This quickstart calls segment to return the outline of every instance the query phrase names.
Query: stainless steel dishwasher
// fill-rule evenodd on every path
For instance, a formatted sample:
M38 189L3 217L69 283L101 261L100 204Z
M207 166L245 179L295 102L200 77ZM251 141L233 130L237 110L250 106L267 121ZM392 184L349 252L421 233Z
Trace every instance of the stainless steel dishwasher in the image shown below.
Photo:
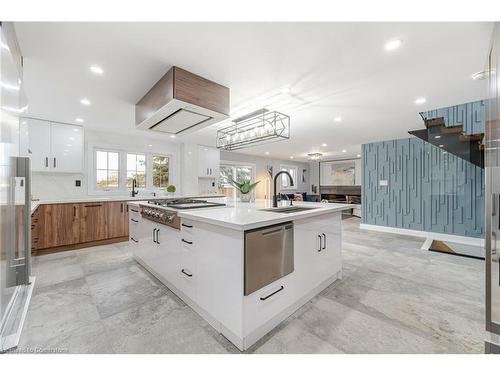
M285 276L294 271L294 265L293 222L287 222L281 224L245 231L245 256L244 295L246 296L263 287Z

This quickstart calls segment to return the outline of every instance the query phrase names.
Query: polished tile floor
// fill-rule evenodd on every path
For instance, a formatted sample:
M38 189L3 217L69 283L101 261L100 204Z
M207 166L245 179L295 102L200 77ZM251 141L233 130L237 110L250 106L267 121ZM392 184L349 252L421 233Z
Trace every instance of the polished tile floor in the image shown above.
M359 230L359 219L344 219L344 278L329 287L249 349L247 353L479 353L483 352L484 312L483 261L429 252L420 250L423 239ZM103 246L37 257L32 262L37 281L18 352L49 351L77 353L238 353L237 349L132 259L125 244Z

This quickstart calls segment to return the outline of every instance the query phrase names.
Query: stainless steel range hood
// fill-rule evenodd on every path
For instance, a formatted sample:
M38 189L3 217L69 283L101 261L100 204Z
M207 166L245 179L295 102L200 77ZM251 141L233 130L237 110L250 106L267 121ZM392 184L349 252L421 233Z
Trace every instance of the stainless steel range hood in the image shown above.
M135 106L136 128L145 129L173 134L177 134L191 132L216 123L228 118L229 112L229 89L216 83L177 67L172 67L146 94Z

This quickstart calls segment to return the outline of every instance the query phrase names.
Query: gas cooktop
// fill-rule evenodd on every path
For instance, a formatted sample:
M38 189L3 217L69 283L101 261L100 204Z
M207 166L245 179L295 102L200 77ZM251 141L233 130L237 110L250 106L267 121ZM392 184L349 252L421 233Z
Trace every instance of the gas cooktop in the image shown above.
M210 207L225 206L225 203L209 202L205 200L185 199L175 199L171 200L167 199L162 200L148 201L148 204L152 204L157 206L166 208L185 209L193 209Z

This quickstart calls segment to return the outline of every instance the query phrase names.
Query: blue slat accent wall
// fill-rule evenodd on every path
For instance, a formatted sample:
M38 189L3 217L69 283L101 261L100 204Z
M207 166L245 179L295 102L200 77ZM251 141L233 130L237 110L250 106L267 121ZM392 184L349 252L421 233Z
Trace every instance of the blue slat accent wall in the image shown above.
M450 153L445 153L439 148L418 138L409 138L366 144L362 146L363 166L363 178L362 223L369 224L481 238L484 234L484 173L482 169ZM379 186L379 180L388 180L388 186Z
M480 101L472 102L439 109L422 112L423 119L431 119L443 117L447 127L463 125L465 134L468 135L484 133L485 125L485 104L483 100Z

